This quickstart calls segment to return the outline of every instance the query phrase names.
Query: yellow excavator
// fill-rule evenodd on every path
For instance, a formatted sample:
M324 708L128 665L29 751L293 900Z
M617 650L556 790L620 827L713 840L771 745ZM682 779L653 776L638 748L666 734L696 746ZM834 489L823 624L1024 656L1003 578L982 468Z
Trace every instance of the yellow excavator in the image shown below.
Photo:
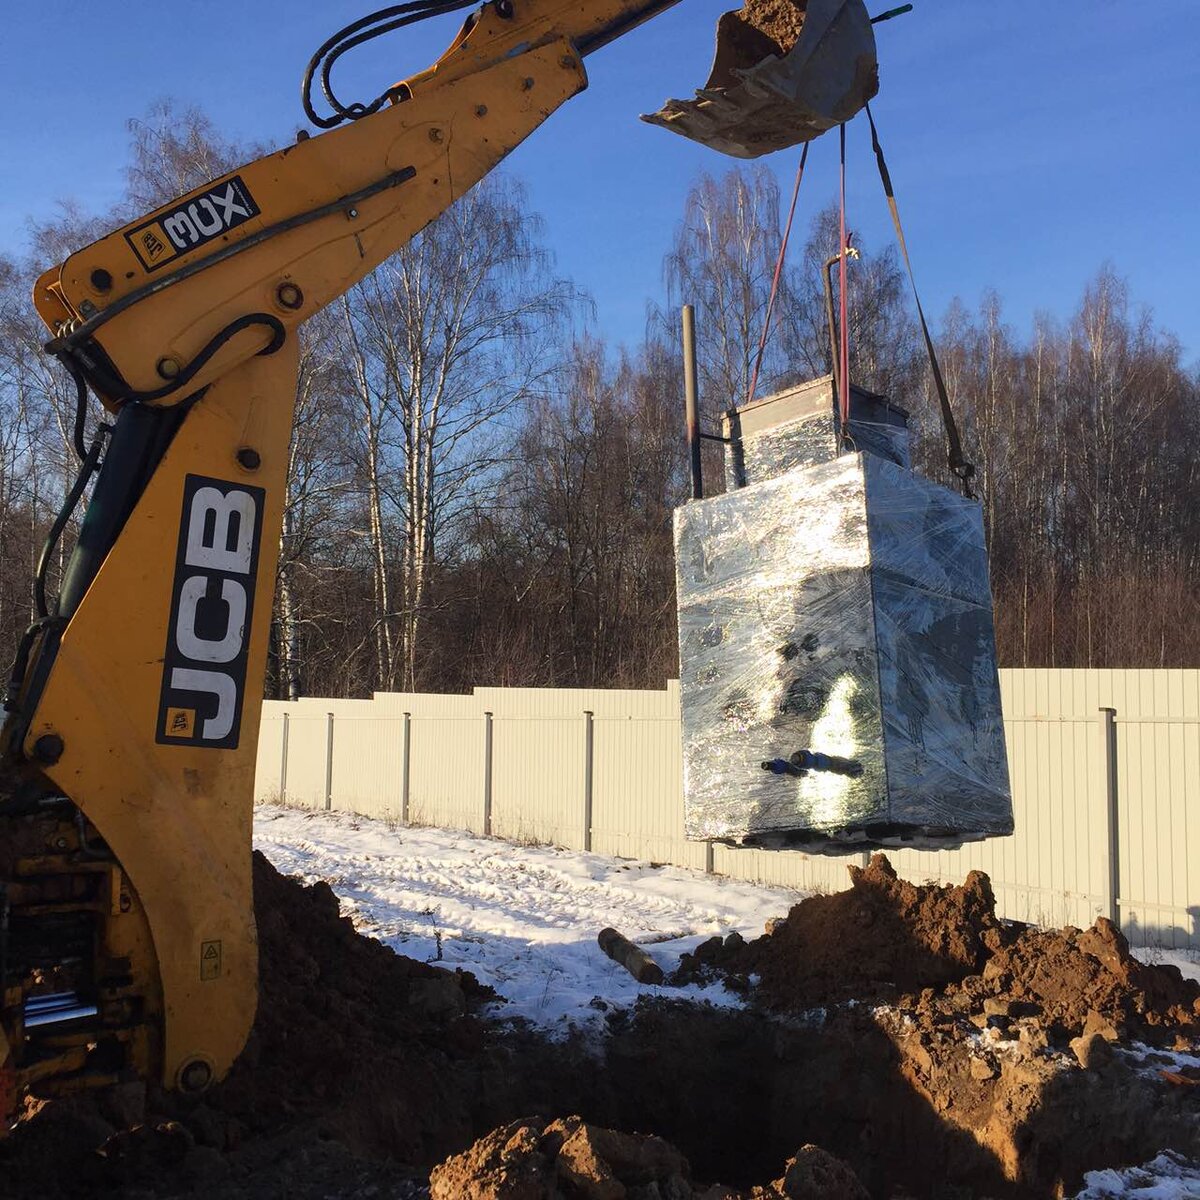
M251 816L257 740L298 367L296 327L368 274L467 191L588 81L582 59L677 0L490 0L473 11L438 62L367 103L343 104L332 89L330 70L341 55L375 35L469 6L460 0L412 0L358 21L324 43L305 75L304 110L321 132L222 176L72 254L38 278L33 299L52 336L46 347L75 379L79 400L73 440L83 465L48 541L34 587L39 615L21 643L6 698L0 840L0 1112L11 1113L26 1090L52 1095L140 1078L195 1094L223 1078L244 1046L256 1012L257 960L251 879ZM746 158L806 141L851 117L878 89L874 40L863 0L751 0L750 8L722 17L712 78L690 101L671 101L649 120L727 153ZM89 485L93 488L56 598L46 597L46 564ZM108 416L89 438L85 429L89 390ZM311 96L318 83L331 108L318 114Z

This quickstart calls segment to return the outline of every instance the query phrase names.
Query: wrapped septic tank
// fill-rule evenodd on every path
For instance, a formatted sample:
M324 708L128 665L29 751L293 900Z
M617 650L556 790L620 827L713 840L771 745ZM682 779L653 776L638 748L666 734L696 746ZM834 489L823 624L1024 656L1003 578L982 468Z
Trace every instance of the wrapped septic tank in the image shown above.
M1013 831L986 556L980 507L881 455L838 446L832 406L819 419L786 417L767 456L764 443L730 447L735 471L755 464L746 486L678 509L675 517L687 837L838 853L876 846L947 847ZM907 440L894 431L881 441L884 450L907 462ZM790 465L782 432L804 465ZM878 428L897 430L890 405ZM821 435L827 452L810 453Z

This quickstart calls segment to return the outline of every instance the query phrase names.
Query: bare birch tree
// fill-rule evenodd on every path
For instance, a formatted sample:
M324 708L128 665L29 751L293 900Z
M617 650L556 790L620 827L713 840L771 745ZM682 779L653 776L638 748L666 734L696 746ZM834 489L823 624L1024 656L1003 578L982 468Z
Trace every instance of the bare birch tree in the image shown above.
M750 168L734 168L719 179L703 173L692 186L685 200L683 218L664 261L670 325L674 326L679 305L694 304L697 314L699 387L710 418L746 398L764 322L781 235L779 189L774 173L760 165ZM779 338L769 341L760 378L760 395L787 370ZM790 306L788 278L782 280L776 316L782 323Z
M495 175L473 189L347 296L341 306L340 341L348 388L357 414L356 462L371 553L378 685L413 689L420 679L420 635L427 608L430 573L438 554L452 550L460 516L484 502L496 480L496 467L510 452L512 415L547 386L560 328L579 298L569 284L552 276L549 256L538 246L538 221L529 212L521 186Z

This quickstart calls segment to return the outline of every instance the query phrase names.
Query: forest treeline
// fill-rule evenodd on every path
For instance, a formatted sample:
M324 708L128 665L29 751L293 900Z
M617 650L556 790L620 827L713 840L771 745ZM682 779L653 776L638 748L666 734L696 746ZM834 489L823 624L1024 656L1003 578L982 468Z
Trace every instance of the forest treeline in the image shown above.
M518 179L494 174L340 301L305 326L266 694L364 696L375 690L464 691L475 685L658 686L676 674L671 512L687 495L677 310L686 301L698 309L701 401L709 427L748 391L781 234L780 197L773 174L760 166L697 179L682 203L677 233L664 252L664 293L649 304L646 336L638 347L611 347L594 331L587 296L557 273ZM973 307L956 301L935 325L942 366L977 474L989 543L1001 665L1079 667L1194 666L1200 662L1200 376L1111 267L1100 265L1070 314L1039 314L1026 332L1012 329L994 292ZM131 125L126 197L117 211L97 216L67 207L33 229L26 257L0 257L0 657L10 658L33 612L31 579L46 535L74 479L72 382L40 349L45 336L28 298L35 272L109 229L262 151L225 142L201 113L164 103ZM945 479L942 431L906 283L893 250L862 247L850 273L851 378L910 409L921 469ZM836 212L820 211L783 272L757 395L828 372L830 355L820 271L837 246ZM46 575L53 595L79 521L76 513ZM707 478L719 488L719 458L710 446Z

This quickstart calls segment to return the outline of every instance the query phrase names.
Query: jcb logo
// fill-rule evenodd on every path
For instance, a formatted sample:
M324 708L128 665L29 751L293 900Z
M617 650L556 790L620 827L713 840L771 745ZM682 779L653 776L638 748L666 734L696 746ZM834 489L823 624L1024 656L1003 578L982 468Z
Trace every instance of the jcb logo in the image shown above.
M184 500L164 668L157 737L158 742L230 749L238 745L261 531L264 490L188 474L185 481Z
M240 176L234 176L130 231L124 236L147 271L152 270L206 243L258 215L260 211Z

